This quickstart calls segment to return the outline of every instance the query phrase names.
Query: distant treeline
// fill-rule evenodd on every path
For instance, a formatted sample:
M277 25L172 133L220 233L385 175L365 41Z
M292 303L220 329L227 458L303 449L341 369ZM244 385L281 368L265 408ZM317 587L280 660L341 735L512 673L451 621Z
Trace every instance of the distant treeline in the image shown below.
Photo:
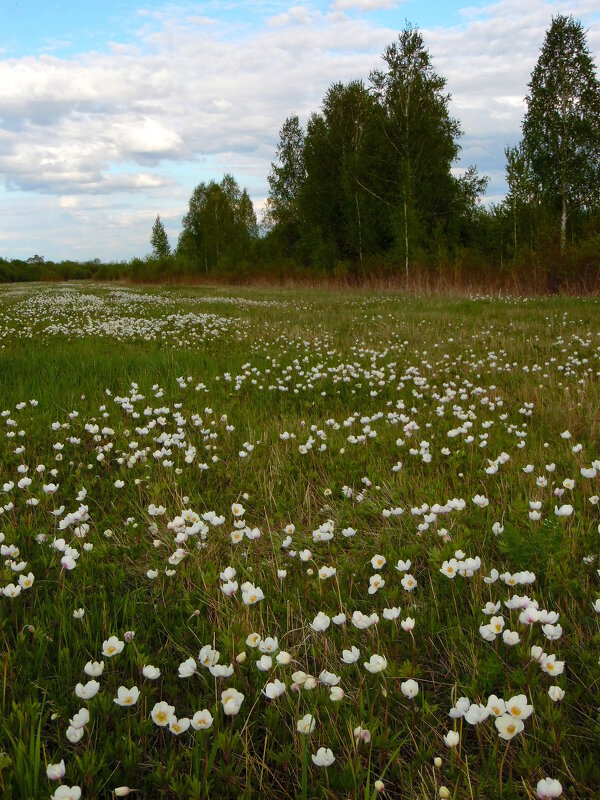
M528 87L522 142L505 150L508 193L502 203L486 206L481 201L489 181L473 166L455 171L462 133L458 121L450 116L446 79L435 72L419 31L408 24L382 56L382 68L370 73L368 85L359 80L330 85L318 113L312 113L304 129L295 114L287 118L280 131L276 155L268 177L269 193L260 227L249 197L232 176L198 185L192 194L176 247L172 250L159 215L151 232L151 255L125 263L76 262L46 263L38 255L26 262L0 261L0 280L64 280L93 277L100 280L249 282L258 280L310 282L326 280L344 283L378 282L435 287L490 287L531 292L600 290L600 87L581 23L568 16L553 17Z

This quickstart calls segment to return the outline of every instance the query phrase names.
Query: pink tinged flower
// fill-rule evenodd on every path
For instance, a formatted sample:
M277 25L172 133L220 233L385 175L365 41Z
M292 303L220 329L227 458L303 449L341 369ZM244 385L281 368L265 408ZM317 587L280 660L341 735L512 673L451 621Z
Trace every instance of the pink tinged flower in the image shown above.
M539 610L532 606L529 607L520 612L519 621L523 624L530 625L538 622L539 618Z
M540 664L546 656L544 652L542 647L537 645L531 646L530 654L532 659Z
M371 741L371 734L369 730L362 727L362 726L358 726L353 730L354 739L358 745L361 741L367 744Z
M60 780L64 777L66 771L64 759L57 764L48 764L46 771L48 779L53 781Z

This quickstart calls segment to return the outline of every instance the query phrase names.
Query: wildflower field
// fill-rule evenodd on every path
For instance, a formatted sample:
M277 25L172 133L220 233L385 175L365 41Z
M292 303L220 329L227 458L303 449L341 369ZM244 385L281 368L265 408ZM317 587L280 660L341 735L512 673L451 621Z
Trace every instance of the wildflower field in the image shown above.
M8 798L325 798L594 798L600 794L600 389L600 305L597 299L426 298L344 292L119 288L84 284L0 289L0 535L3 569L0 602L0 796Z

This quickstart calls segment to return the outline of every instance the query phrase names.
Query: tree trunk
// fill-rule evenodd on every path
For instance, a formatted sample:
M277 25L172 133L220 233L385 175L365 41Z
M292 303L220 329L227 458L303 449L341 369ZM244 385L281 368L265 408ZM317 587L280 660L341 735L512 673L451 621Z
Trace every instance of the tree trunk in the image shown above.
M404 223L405 245L405 266L406 284L408 289L409 275L409 241L408 228L407 209L406 192L405 188L404 197Z
M363 259L362 246L362 229L359 200L357 192L355 194L355 199L357 216L358 230L359 259L361 263Z
M560 247L561 255L564 255L566 244L567 215L567 209L566 196L563 190L562 205L561 221L560 242Z

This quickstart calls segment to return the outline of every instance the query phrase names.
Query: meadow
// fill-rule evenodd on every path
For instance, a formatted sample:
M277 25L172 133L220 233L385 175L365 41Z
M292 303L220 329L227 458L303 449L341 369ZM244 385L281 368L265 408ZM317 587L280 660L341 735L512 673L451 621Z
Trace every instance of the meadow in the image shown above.
M434 297L334 291L185 288L132 288L83 283L0 288L0 540L3 559L0 601L0 796L8 798L365 798L591 798L600 796L600 388L600 306L597 298Z

